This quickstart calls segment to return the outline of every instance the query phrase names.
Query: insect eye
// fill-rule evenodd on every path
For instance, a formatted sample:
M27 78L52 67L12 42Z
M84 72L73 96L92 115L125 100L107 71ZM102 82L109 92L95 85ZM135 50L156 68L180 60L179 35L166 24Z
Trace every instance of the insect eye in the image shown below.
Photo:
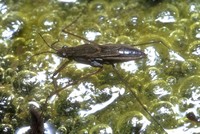
M68 48L68 46L62 46L63 50L64 49Z

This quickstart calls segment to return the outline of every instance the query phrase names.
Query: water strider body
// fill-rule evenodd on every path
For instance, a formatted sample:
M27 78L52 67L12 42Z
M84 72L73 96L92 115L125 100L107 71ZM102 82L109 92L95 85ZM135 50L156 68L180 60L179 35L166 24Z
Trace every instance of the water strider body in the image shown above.
M128 45L120 44L119 45L115 44L97 45L89 44L86 44L82 45L74 47L69 47L65 46L60 49L56 52L57 55L63 58L67 58L70 60L74 60L79 63L82 63L90 65L94 67L103 67L103 64L113 64L117 63L122 62L144 58L146 55L145 53L140 50L139 50Z
M69 59L63 63L53 74L52 78L55 89L57 89L57 84L55 76L62 70L73 60L79 63L81 63L90 65L94 67L98 67L100 68L96 71L86 75L73 82L68 83L67 86L66 86L61 89L57 90L56 94L57 93L69 86L79 82L81 80L98 73L103 70L103 64L106 64L114 66L115 63L125 62L128 61L140 59L146 57L146 54L140 50L133 47L129 45L123 44L108 44L100 45L88 40L84 38L64 30L62 31L68 34L84 40L90 43L86 44L85 44L73 47L63 46L62 48L58 49L53 48L53 45L58 42L59 41L57 41L51 45L48 44L44 38L40 35L43 40L47 45L49 47L56 51L54 52L49 52L55 54L60 57ZM50 97L55 94L54 92ZM45 52L43 53L49 53L47 52L49 51ZM153 42L151 43L156 43L154 42Z
M163 130L166 134L167 133L160 123L156 120L146 108L134 92L132 92L131 88L127 82L122 78L118 72L114 67L114 64L117 63L141 59L147 56L144 52L129 45L123 44L108 44L100 45L74 34L64 30L62 31L66 33L69 35L71 35L84 40L85 41L89 42L88 44L78 45L80 46L70 47L64 46L60 49L56 49L52 47L56 42L51 45L48 44L44 38L40 35L44 41L48 46L56 51L57 52L50 52L55 54L60 57L69 59L66 61L54 72L52 77L53 81L53 84L56 90L56 91L51 93L49 97L48 96L45 103L47 103L48 99L54 95L57 94L68 87L72 85L76 84L81 80L98 73L103 70L103 65L105 64L112 65L114 69L115 73L116 72L120 79L130 91L144 110ZM76 61L76 62L90 65L94 67L98 67L100 68L96 71L86 75L74 81L70 81L66 86L59 89L57 88L57 84L55 76L63 69L67 66L67 64L71 62L72 60ZM155 41L153 42L149 42L152 43L163 43L160 41ZM145 43L143 44L147 44L149 43Z

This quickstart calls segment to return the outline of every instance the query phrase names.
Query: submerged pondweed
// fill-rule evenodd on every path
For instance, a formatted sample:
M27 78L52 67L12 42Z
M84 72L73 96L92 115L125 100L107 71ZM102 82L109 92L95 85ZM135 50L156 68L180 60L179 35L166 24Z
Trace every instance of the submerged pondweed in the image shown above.
M126 1L122 0L112 1L104 1L100 0L90 1L40 1L36 2L28 1L17 1L12 1L0 2L0 14L1 18L0 43L0 111L2 111L0 115L0 133L13 133L19 128L30 126L29 103L40 106L41 119L44 119L44 128L46 130L45 123L51 124L54 131L65 133L106 133L110 134L123 133L198 133L200 129L196 127L193 120L198 120L199 114L199 90L200 88L198 80L200 74L199 65L199 13L200 9L198 0L190 1L184 1L180 0L172 1L154 1L148 0L144 1L140 0ZM63 68L55 74L55 70L59 68L65 60L55 54L42 52L51 52L54 47L56 51L63 46L70 48L80 46L87 43L90 45L98 44L102 45L107 44L113 44L113 48L118 44L125 44L135 48L146 55L139 60L115 64L115 71L110 65L105 65L100 73L87 77L83 76L97 70L95 68L74 62L70 63L67 67ZM104 61L100 58L96 59L92 59L89 52L84 56L96 65ZM144 43L152 42L159 41L163 43L151 43L147 45L134 45ZM188 113L192 113L196 118L188 117ZM51 96L48 100L48 105L44 105L47 97ZM79 50L75 53L83 53L83 50ZM46 44L53 44L50 49ZM68 33L61 31L65 28ZM75 82L82 77L86 78ZM110 55L110 50L105 57ZM56 80L52 80L53 74ZM124 50L118 52L129 52ZM72 84L67 86L70 81ZM68 86L62 90L59 89ZM89 44L86 40L90 40ZM39 36L42 35L43 39Z

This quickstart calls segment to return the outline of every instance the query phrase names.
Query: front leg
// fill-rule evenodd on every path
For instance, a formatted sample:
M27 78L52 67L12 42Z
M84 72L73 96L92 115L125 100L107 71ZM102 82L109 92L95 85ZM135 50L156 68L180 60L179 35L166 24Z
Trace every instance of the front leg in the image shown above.
M95 58L94 60L94 58L90 58L86 57L87 58L77 57L79 58L74 58L75 61L79 63L90 65L94 67L98 67L102 68L103 67L103 63L102 65L103 62L103 59L99 58Z
M49 99L50 98L54 95L57 94L65 89L70 86L74 85L83 80L88 78L89 77L98 73L102 71L103 69L103 67L100 67L99 69L91 73L87 74L86 75L81 77L78 79L74 81L70 81L66 86L54 91L55 92L53 92L47 97L46 102L47 103Z
M57 89L57 85L58 87L55 76L68 65L71 61L72 60L67 60L69 61L66 61L54 72L52 77L51 77L53 81L54 89Z
M58 89L57 81L55 80L57 80L55 76L68 65L71 61L72 60L67 60L69 61L66 61L55 71L54 72L51 78L52 78L53 82L53 84L56 94ZM52 96L52 93L46 98L45 105L47 105L49 98L51 98L54 94Z
M97 60L90 60L90 65L94 67L101 67L99 68L103 67L103 63L102 65L103 60L101 59Z

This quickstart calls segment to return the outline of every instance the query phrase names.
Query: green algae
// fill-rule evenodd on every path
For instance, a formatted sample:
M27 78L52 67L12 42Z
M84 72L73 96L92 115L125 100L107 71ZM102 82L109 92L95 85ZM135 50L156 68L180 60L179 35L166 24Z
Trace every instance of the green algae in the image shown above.
M41 105L41 109L45 109L44 114L44 118L48 118L48 122L53 123L58 131L65 133L98 133L102 132L109 133L130 133L134 132L147 133L164 133L162 129L153 120L140 106L132 93L136 94L151 113L165 129L176 129L184 124L180 120L190 123L180 112L186 113L188 109L199 108L192 103L188 104L186 102L191 98L193 98L192 94L197 93L195 101L198 101L198 92L199 86L198 82L199 74L199 14L198 1L187 2L179 0L177 1L164 1L154 5L148 3L151 1L134 0L136 1L103 1L103 0L87 2L83 1L72 3L68 3L53 1L38 1L40 2L22 1L16 2L11 0L8 2L0 2L6 10L5 14L1 8L0 53L0 86L1 92L0 101L5 103L5 107L1 110L1 125L0 132L5 130L9 125L10 133L20 127L30 124L28 110L28 106L29 102L34 101ZM75 20L78 16L79 18L75 23L66 28L67 30L82 37L87 37L87 32L96 32L100 33L94 41L100 44L120 44L125 43L134 46L141 43L156 41L160 41L160 43L150 43L149 45L135 46L145 51L147 58L135 62L136 70L132 71L127 71L118 64L116 68L120 75L130 86L123 83L119 77L111 67L105 66L103 71L96 75L81 81L84 87L87 91L74 96L70 96L72 91L77 91L77 93L83 90L78 84L74 85L66 90L62 91L55 101L46 107L44 104L45 100L54 90L51 76L55 69L55 58L50 54L32 55L48 51L55 52L47 46L38 33L40 33L49 45L58 40L60 41L52 47L59 48L63 45L74 46L82 44L80 40L61 32L61 30ZM61 71L58 77L63 78L67 78L73 81L88 73L92 72L96 69L90 67L77 70L76 63L72 62L65 69ZM119 96L108 106L85 117L80 116L79 112L85 110L90 110L93 105L101 104L109 100L116 92L118 92ZM30 79L38 74L37 73L45 70L44 80L38 81ZM149 48L153 48L157 56L153 65L151 62L151 56L152 52ZM142 117L147 119L151 124L145 127L140 121ZM185 60L181 60L169 53L171 52L176 53ZM120 89L123 93L113 90L113 87ZM175 105L179 107L179 111L174 111ZM66 84L61 82L58 86L61 87ZM164 107L167 112L160 112ZM5 102L5 98L10 98L11 100ZM164 17L168 17L169 21L165 21ZM80 97L82 101L76 99ZM168 94L163 95L164 92Z

